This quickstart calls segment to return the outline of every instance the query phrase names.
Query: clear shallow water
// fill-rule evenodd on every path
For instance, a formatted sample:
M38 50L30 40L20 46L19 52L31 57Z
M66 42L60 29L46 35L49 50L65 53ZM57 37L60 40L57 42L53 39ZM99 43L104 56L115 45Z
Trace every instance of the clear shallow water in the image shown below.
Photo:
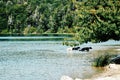
M73 53L68 53L66 50L67 46L63 46L61 43L63 42L61 41L1 41L0 44L0 80L60 80L61 76L66 75L70 76L73 78L77 77L80 78L85 78L90 76L97 72L91 67L90 56L92 53L84 53L76 52L75 54ZM95 46L94 44L88 44L90 45Z

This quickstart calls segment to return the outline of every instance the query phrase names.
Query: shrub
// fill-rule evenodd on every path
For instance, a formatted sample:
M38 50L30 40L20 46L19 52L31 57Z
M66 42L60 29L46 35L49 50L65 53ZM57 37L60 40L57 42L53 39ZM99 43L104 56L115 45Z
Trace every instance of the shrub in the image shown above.
M114 54L105 54L103 55L102 55L94 59L94 63L93 66L98 67L103 67L109 64L111 60L111 58L116 57L114 56L118 56Z
M28 27L27 26L24 30L24 34L34 33L36 30L36 28L32 26Z
M3 30L2 30L1 34L5 34L9 33L7 29Z

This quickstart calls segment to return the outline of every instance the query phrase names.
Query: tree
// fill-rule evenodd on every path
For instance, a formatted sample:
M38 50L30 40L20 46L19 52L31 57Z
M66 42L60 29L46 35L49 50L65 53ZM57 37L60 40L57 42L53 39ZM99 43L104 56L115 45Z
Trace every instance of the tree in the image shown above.
M77 39L80 43L87 42L100 42L110 40L108 39L120 40L120 25L119 23L120 19L118 15L120 14L120 9L118 8L120 4L120 1L108 0L106 1L104 0L105 3L101 2L100 0L96 0L96 2L94 1L93 3L93 0L90 0L86 2L81 2L82 5L80 6L83 6L81 10L81 7L79 7L80 9L79 8L79 13L82 15L80 25L79 23L80 29L79 34L76 34L76 36L79 36L79 39Z
M80 42L78 43L91 42L97 42L106 41L110 39L119 40L120 38L120 15L119 17L120 11L120 1L118 0L1 0L0 3L0 33L9 33L13 34L14 33L20 33L22 34L30 27L30 25L32 30L29 32L44 33L71 33L75 35L74 38L74 40Z

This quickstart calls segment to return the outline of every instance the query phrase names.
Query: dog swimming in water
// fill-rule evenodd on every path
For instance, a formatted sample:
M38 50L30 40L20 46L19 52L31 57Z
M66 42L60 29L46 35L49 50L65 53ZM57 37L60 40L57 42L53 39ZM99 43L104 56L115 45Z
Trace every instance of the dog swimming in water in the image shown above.
M79 50L81 48L79 47L73 47L72 50Z
M79 50L81 48L79 47L69 47L71 48L67 48L67 51Z
M66 49L68 50L66 51L72 51L77 50L75 51L79 50L77 51L84 51L82 52L87 51L87 52L91 49L93 48L91 47L82 47L84 48L76 47L71 47Z
M84 47L78 51L88 51L93 48L91 47Z

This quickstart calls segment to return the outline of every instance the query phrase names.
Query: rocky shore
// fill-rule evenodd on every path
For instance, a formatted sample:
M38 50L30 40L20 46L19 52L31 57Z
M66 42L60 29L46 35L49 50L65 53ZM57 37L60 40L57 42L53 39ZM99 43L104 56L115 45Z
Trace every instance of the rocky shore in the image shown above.
M67 76L62 76L60 80L119 80L120 78L120 65L116 64L109 64L108 66L104 67L104 71L101 73L93 76L92 78L88 79L78 79L80 78L72 79L71 77Z

